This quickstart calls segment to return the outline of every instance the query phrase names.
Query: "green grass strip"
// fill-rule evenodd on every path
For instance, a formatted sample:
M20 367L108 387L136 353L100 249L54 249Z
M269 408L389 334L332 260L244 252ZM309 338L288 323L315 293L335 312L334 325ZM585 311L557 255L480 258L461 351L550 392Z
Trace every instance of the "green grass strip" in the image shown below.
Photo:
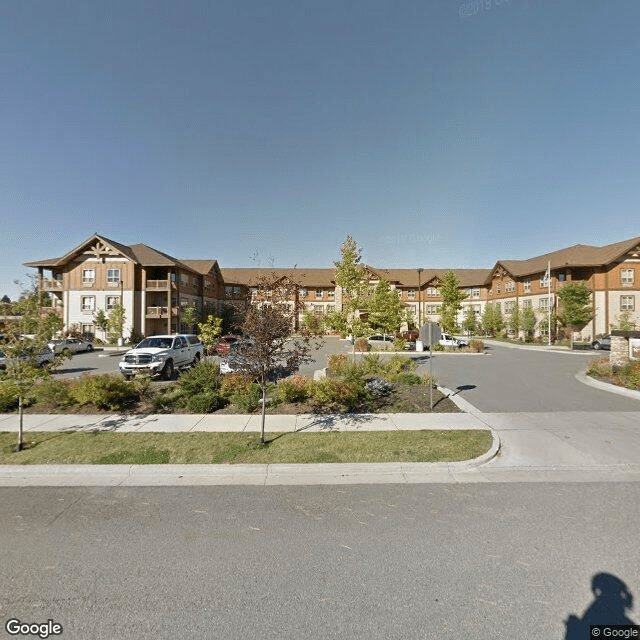
M270 464L274 463L379 462L449 462L470 459L485 453L491 446L492 439L489 431L469 430L420 430L414 431L357 432L266 433L267 445L258 445L258 433L172 433L30 432L24 436L29 448L19 452L14 451L17 438L17 433L0 432L0 464L194 464L243 463Z

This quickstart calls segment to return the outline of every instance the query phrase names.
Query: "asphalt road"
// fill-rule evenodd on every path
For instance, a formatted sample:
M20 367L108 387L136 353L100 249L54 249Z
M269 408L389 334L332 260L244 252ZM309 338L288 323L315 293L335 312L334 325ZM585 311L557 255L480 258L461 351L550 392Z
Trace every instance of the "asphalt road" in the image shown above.
M29 488L0 489L0 585L2 624L11 617L27 622L53 621L63 625L63 639L106 640L158 638L295 639L313 638L479 640L544 640L565 638L565 621L572 613L579 618L591 606L593 624L619 621L624 608L615 580L621 581L634 599L640 592L640 550L636 541L640 522L640 483L515 484L318 487ZM594 576L602 572L610 574L600 599L596 601L590 585ZM637 621L637 607L626 614ZM567 635L572 640L589 635Z

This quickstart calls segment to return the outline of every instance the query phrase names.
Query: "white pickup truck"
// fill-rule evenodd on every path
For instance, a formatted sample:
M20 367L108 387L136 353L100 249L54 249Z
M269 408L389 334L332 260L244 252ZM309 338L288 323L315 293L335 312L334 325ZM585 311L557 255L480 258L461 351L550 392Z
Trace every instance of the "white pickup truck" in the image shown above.
M449 334L442 333L439 342L440 345L444 347L453 347L457 348L461 347L468 346L468 341L463 338L457 338Z
M145 338L132 349L126 352L119 363L119 370L126 379L131 379L134 375L142 373L153 375L160 375L167 380L172 378L174 370L188 368L199 363L203 354L203 347L198 337L190 334L176 334L172 335L158 335Z

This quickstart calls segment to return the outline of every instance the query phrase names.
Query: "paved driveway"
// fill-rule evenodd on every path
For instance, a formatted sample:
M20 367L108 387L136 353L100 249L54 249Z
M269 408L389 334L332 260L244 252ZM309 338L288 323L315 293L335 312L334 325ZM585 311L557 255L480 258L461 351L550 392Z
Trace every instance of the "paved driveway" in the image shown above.
M640 411L639 401L589 387L575 379L575 374L584 369L595 356L591 353L556 352L509 348L491 345L487 347L487 355L433 353L433 372L441 385L453 390L460 389L459 394L483 412L532 412L587 411L605 412L616 411ZM428 352L419 359L421 372L428 372L429 364Z

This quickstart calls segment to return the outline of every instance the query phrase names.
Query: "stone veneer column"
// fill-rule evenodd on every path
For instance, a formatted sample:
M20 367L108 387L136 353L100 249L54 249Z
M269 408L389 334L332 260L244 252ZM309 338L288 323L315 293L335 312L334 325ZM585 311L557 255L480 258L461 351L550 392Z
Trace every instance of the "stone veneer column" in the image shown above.
M342 311L343 309L342 292L342 288L336 284L335 289L335 295L334 299L335 309L337 311Z
M612 335L611 339L610 362L611 366L624 366L629 358L629 340L625 337Z

